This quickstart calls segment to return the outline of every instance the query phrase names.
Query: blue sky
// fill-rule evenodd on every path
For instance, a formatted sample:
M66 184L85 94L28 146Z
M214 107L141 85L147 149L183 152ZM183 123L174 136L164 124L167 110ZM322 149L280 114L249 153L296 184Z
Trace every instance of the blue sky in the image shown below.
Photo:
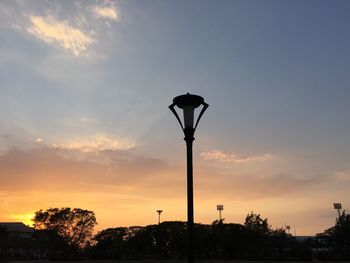
M294 223L303 234L313 234L333 225L335 214L331 205L336 201L347 207L347 190L350 185L350 127L348 122L350 90L350 52L349 17L350 5L348 1L59 1L18 1L0 1L0 177L5 183L0 189L3 206L3 220L29 215L43 206L91 206L100 216L101 227L117 224L152 224L153 213L145 214L158 208L169 211L167 220L185 219L184 175L184 146L180 129L167 107L175 96L188 92L202 95L210 105L198 128L195 144L195 173L197 200L197 221L210 223L216 218L215 203L224 202L227 222L241 222L252 209L269 218L275 227ZM103 202L122 203L127 207L116 208L127 212L126 218L113 221L118 212L109 216ZM52 181L59 185L76 184L77 190L66 189L66 199L58 200L49 186ZM33 197L31 202L24 202L22 195L30 196L41 191L47 196L47 203ZM80 202L86 191L93 193L100 203ZM33 182L28 188L17 187L9 178ZM63 162L70 166L62 170L56 165ZM142 220L131 219L139 210ZM39 182L47 182L47 191L41 188ZM99 173L101 183L93 179ZM113 172L118 180L111 180ZM22 207L20 212L12 207Z

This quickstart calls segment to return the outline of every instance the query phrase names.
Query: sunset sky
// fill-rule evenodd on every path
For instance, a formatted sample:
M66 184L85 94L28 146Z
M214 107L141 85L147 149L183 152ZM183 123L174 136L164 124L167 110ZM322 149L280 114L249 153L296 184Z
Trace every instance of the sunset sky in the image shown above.
M246 215L253 210L268 219L273 228L290 225L297 235L314 235L334 225L337 213L333 208L333 202L341 202L345 210L350 209L350 14L350 1L248 0L207 1L201 0L96 1L0 0L0 222L22 221L29 225L35 211L52 207L76 207L93 210L96 214L99 230L109 227L155 224L158 220L157 209L163 209L162 220L186 220L186 167L183 134L176 120L168 108L175 96L189 92L203 96L210 106L199 124L194 140L194 168L195 222L210 223L218 218L217 204L224 204L223 216L226 223L243 223Z

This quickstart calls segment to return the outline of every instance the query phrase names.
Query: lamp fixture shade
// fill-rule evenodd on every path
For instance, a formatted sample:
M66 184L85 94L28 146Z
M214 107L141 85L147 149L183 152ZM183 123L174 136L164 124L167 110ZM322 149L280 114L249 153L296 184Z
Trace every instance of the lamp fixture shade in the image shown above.
M191 105L188 105L183 107L184 125L185 128L194 128L194 112L195 108Z
M169 107L171 111L172 111L179 122L181 127L183 130L188 129L195 130L198 124L198 123L207 107L209 106L208 104L204 102L204 99L200 96L187 93L188 94L178 96L173 99L173 103ZM183 121L181 121L181 120L176 110L175 111L175 106L183 110ZM203 106L197 118L197 120L195 120L195 109L201 106L202 105Z

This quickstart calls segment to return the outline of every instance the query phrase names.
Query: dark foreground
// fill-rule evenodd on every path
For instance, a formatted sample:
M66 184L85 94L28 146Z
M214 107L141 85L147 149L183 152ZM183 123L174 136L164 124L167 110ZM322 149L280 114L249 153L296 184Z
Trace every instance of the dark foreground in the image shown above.
M55 262L62 263L185 263L188 261L186 260L153 260L150 259L146 260L94 260L72 261L57 261ZM333 261L317 261L319 260L313 261L273 261L263 260L259 261L239 260L197 260L194 262L201 263L231 263L229 262L236 263L243 263L247 262L252 263L268 263L285 262L292 263L313 262L335 262ZM0 258L0 262L21 263L52 263L56 261L42 260L34 260L12 261L2 261ZM350 261L335 261L338 263L347 263Z

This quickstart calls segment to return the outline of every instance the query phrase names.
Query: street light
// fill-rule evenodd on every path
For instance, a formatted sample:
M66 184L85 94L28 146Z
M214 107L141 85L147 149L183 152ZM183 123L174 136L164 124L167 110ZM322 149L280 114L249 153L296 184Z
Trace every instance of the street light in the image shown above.
M205 103L203 98L200 96L187 93L187 94L178 96L173 99L173 104L170 105L169 108L173 113L178 121L184 133L185 137L187 152L187 201L188 219L187 223L188 235L188 262L190 263L194 262L194 253L193 230L194 225L193 204L193 165L192 148L194 137L194 133L201 118L203 114L209 105ZM183 120L182 122L175 108L175 106L183 110ZM198 115L197 120L195 120L195 109L201 106L203 106Z
M334 203L333 205L335 210L336 209L338 211L338 215L339 217L337 218L340 218L341 214L340 213L340 209L341 211L342 207L341 203Z
M158 224L160 224L160 216L163 211L161 210L156 210L158 214Z
M217 205L217 210L219 211L219 215L220 223L222 220L221 211L223 211L224 210L223 205Z

